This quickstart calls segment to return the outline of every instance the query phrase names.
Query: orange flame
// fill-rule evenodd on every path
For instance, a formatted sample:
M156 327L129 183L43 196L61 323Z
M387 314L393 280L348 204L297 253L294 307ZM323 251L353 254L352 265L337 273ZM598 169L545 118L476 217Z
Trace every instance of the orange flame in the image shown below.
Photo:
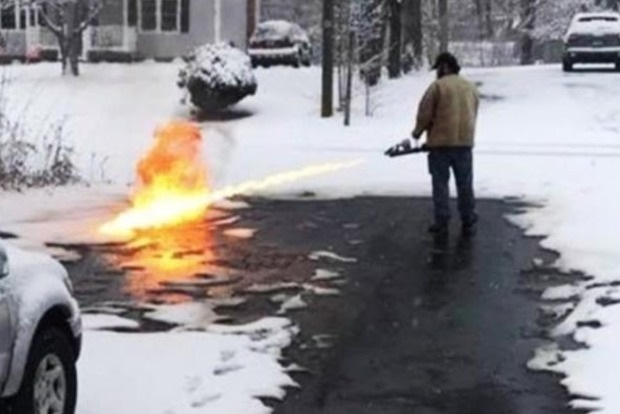
M201 150L202 141L200 131L196 125L184 122L173 122L157 130L155 144L149 152L138 164L139 186L132 198L132 207L101 227L102 232L109 235L130 235L136 231L157 228L168 227L199 219L212 204L237 195L250 194L261 190L315 176L334 172L362 164L361 160L349 162L320 164L270 176L260 180L253 180L212 192L209 187Z

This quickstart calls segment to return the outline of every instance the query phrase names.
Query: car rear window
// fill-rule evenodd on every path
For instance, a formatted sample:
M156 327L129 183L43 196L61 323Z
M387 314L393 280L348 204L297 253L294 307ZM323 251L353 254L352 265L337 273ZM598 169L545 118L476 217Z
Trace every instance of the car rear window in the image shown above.
M579 18L578 22L617 22L619 21L617 17L609 16L590 16L586 17L583 17Z

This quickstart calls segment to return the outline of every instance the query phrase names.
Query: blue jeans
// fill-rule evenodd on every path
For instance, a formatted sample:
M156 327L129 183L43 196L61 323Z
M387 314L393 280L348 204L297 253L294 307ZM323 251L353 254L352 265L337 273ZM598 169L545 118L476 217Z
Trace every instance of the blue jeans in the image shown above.
M454 172L458 196L458 207L462 223L466 225L474 224L477 219L475 208L475 198L473 186L473 156L471 148L463 147L452 148L431 149L428 157L429 171L432 177L434 212L435 223L439 225L447 225L450 220L450 192L449 188L450 170Z

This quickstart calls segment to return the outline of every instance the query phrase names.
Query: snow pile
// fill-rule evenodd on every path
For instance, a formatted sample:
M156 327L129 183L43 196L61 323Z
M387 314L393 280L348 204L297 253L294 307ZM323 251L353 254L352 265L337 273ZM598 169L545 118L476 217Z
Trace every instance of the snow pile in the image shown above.
M190 55L185 58L187 65L180 72L178 85L189 92L192 104L205 111L222 109L237 103L247 96L255 94L257 90L257 82L253 72L250 58L243 51L225 43L218 44L208 44L195 49Z
M285 396L285 388L297 386L278 362L282 349L289 345L295 330L287 319L268 319L248 326L236 327L215 327L209 332L184 332L180 331L152 334L129 334L86 330L84 337L83 354L79 361L80 391L77 412L81 414L133 414L138 413L161 414L219 414L226 413L265 414L272 411L258 399L263 397L281 399ZM85 326L100 327L101 320L89 321L92 316L85 316Z

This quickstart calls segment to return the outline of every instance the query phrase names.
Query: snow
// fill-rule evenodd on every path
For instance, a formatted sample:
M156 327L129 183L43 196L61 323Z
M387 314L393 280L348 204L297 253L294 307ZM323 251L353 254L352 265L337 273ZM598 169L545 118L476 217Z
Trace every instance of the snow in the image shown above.
M205 84L214 88L229 87L245 89L246 88L254 88L256 84L256 79L252 70L251 62L249 56L239 49L224 43L219 44L208 44L195 49L189 57L187 65L181 72L181 86L187 86L192 78L201 79Z
M259 397L283 398L285 387L297 386L277 361L281 349L290 343L294 331L285 319L268 321L242 327L233 328L221 327L218 332L170 332L151 334L124 334L95 331L85 331L83 353L79 361L80 391L77 414L105 414L109 413L126 414L142 413L161 414L213 414L228 413L265 414L272 411L259 400ZM85 319L86 326L93 325L87 315Z
M326 269L316 269L314 275L311 280L314 281L330 281L338 279L342 278L341 277L340 273Z
M94 314L84 317L83 324L83 328L86 330L102 330L125 329L138 329L140 325L136 321L115 315L101 314Z
M281 20L268 20L270 21L261 22L252 38L251 42L269 40L280 40L288 36L292 36L296 40L308 42L309 40L308 35L296 25L287 21Z
M549 292L546 297L563 299L574 294L580 299L569 317L554 333L574 335L589 344L589 350L563 352L564 362L554 368L568 375L565 383L579 395L600 395L600 401L588 401L606 414L620 413L620 403L606 368L619 368L620 355L612 349L620 340L619 306L602 307L598 300L613 295L607 288L587 289L590 284L609 284L620 281L620 225L618 185L615 179L620 151L619 74L598 72L563 74L557 66L465 70L464 75L479 83L483 95L476 149L476 186L480 197L520 199L531 205L509 218L529 235L542 237L542 246L560 253L558 262L551 264L565 271L579 271L594 280ZM232 109L232 114L250 114L231 121L215 121L202 124L211 180L217 188L315 164L362 160L359 166L261 191L262 196L293 197L307 191L326 198L365 195L430 195L430 185L425 158L419 155L390 160L382 155L384 150L410 134L417 102L432 79L433 73L420 73L386 84L371 95L373 117L363 117L363 94L357 85L352 127L344 128L340 117L327 120L318 118L320 70L313 68L294 70L280 68L256 71L261 91ZM18 111L29 103L32 122L68 115L68 130L78 155L78 166L94 186L0 195L0 228L23 237L13 242L46 250L45 242L79 240L102 241L95 227L126 206L127 184L133 181L135 162L149 145L155 127L170 118L189 118L189 109L179 103L180 94L174 83L179 68L174 64L148 64L129 65L85 65L82 79L59 78L56 65L12 66L6 69L13 80L7 90L13 104L8 110ZM602 329L593 330L578 323L595 320L604 322Z
M344 257L332 252L326 251L316 251L309 255L310 260L317 261L324 260L329 260L337 262L346 263L356 263L358 259L354 258Z
M206 329L214 323L222 319L219 315L216 314L211 306L208 303L197 302L193 303L187 303L175 305L160 305L154 310L145 314L145 318L174 325L181 325L185 328L190 329Z
M243 239L250 239L254 237L257 232L257 230L256 229L244 228L235 228L231 229L228 229L223 232L223 234L232 238Z

